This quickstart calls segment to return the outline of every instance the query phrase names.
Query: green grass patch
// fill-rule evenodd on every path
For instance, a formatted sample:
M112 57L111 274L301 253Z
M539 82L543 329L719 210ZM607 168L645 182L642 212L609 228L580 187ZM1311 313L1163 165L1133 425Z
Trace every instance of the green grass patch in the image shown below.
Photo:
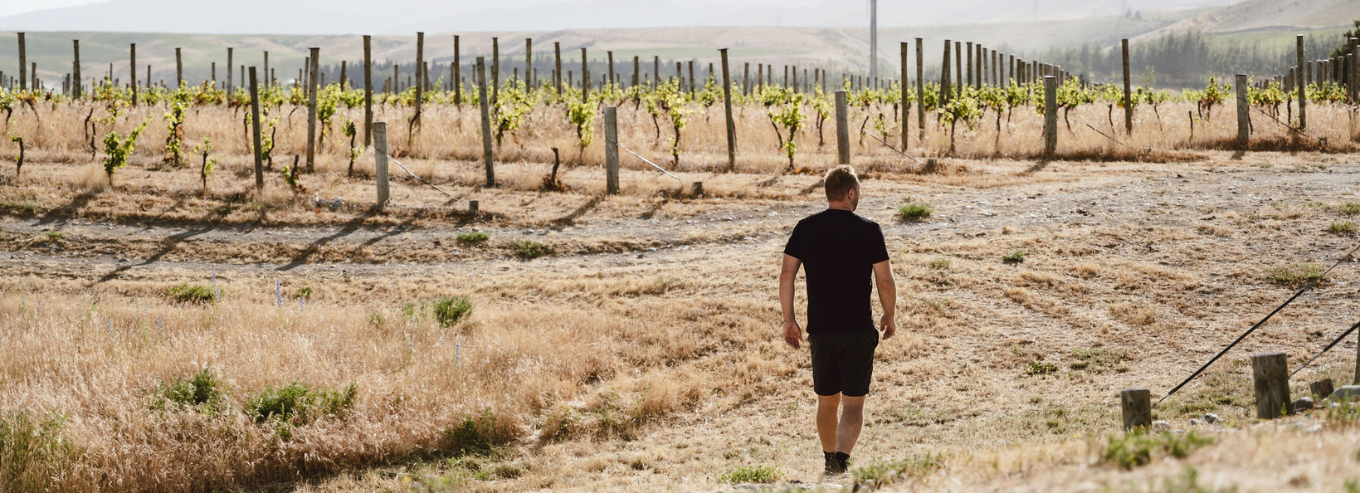
M737 483L772 483L777 480L783 475L777 466L757 465L752 466L741 466L729 469L723 474L719 478L721 482L736 484Z
M1360 405L1354 399L1346 399L1344 400L1339 400L1333 405L1326 405L1322 406L1326 409L1325 417L1325 421L1331 426L1339 428L1348 428L1353 427L1360 423ZM1357 451L1357 460L1360 460L1360 451Z
M1155 457L1168 455L1182 460L1196 449L1213 443L1212 437L1202 435L1193 430L1180 434L1168 432L1157 434L1151 434L1139 428L1122 435L1113 435L1108 438L1100 459L1104 462L1127 470L1150 463Z
M177 377L170 381L159 384L153 392L149 408L155 410L171 408L196 408L214 411L220 410L225 402L223 384L211 367L205 367L188 379Z
M528 240L517 240L510 243L510 247L517 257L522 259L529 260L553 254L554 252L552 248L544 244Z
M1296 286L1322 279L1323 268L1320 265L1312 263L1294 263L1272 268L1267 273L1267 277L1273 282L1277 284L1289 286Z
M469 298L461 296L439 298L434 304L433 309L433 313L441 328L446 328L454 325L466 316L472 312L473 304Z
M902 206L898 210L898 216L901 221L919 221L927 218L931 216L933 212L933 208L930 204L922 203L912 203Z
M1347 215L1353 215L1360 214L1360 203L1348 202L1339 208L1340 212Z
M444 429L445 439L450 449L459 455L474 454L490 455L498 448L518 438L520 434L518 427L509 419L498 414L490 408L483 408L480 412L473 414L466 414Z
M1356 233L1357 228L1355 223L1351 221L1332 222L1328 228L1328 232L1335 234L1342 234L1347 235Z
M1121 351L1115 351L1098 348L1072 348L1070 369L1075 370L1083 370L1093 373L1101 373L1107 370L1115 368L1128 359L1125 353Z
M1025 374L1032 375L1041 375L1054 373L1058 371L1058 367L1051 363L1040 361L1034 361L1029 363Z
M245 409L247 415L257 423L263 423L273 419L287 426L301 426L309 424L322 417L337 415L353 407L357 401L357 384L352 383L342 388L313 387L299 382L293 382L283 387L269 387L248 399Z
M182 303L205 304L217 301L217 294L209 287L197 284L192 284L184 283L168 288L165 293L168 298L175 302Z
M942 457L934 454L925 454L923 455L912 455L902 459L886 461L875 461L865 466L857 467L851 470L851 476L856 483L867 483L876 488L891 484L905 478L924 478L932 473L942 465Z
M937 258L931 260L928 265L931 270L940 271L945 271L950 269L951 265L951 260L947 258Z
M62 432L66 422L65 416L57 413L41 414L25 411L0 414L0 490L20 492L54 491L62 489L61 478L70 478L84 451L72 441L64 437Z
M1002 257L1003 263L1014 264L1023 263L1025 258L1025 252L1018 250L1013 252Z
M466 245L479 245L488 241L490 236L482 232L471 232L457 235L456 240L458 243Z

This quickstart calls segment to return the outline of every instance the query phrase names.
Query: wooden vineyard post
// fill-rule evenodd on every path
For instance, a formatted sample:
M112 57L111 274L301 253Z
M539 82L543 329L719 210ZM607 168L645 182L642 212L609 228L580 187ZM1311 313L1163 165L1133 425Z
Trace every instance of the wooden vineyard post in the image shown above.
M1251 356L1256 400L1257 418L1262 419L1272 419L1291 412L1290 407L1287 358L1285 353L1259 353Z
M73 40L74 59L73 61L71 83L70 88L72 97L77 100L81 98L81 86L80 61L79 40Z
M652 84L654 88L659 86L661 82L660 80L659 63L659 56L654 56L654 70Z
M610 195L617 195L619 191L619 165L617 119L617 108L613 106L604 107L605 156L606 160L606 193Z
M459 107L462 103L462 91L460 39L459 35L454 35L454 59L451 65L452 72L451 79L451 83L453 87L454 95L454 104Z
M1045 157L1051 158L1056 151L1057 143L1057 80L1053 75L1044 76L1045 102L1044 135L1045 143L1045 149L1044 153Z
M742 91L743 95L749 97L750 95L750 85L749 81L750 67L749 62L744 62L743 89Z
M735 123L732 109L731 86L729 72L729 67L728 48L720 49L723 90L724 98L724 106L726 118L726 127L728 150L728 171L735 171L735 158L736 136Z
M924 53L923 42L923 38L916 38L916 68L917 76L916 80L917 98L917 110L919 134L918 140L923 148L925 144L925 119L924 96L924 64L923 59Z
M386 126L385 122L380 121L373 124L373 129L376 185L377 191L377 207L381 209L385 206L389 198L389 176L388 153Z
M532 61L532 38L526 38L525 69L525 73L526 87L530 89L534 88Z
M1356 95L1360 95L1360 71L1355 70L1351 70L1347 82L1350 92L1352 101L1359 99ZM1346 55L1349 60L1352 67L1358 62L1360 62L1360 43L1357 43L1357 38L1350 38L1351 49L1350 53Z
M309 49L310 54L308 72L309 72L307 84L308 104L307 148L306 163L308 173L314 172L317 122L317 76L319 69L318 59L320 47L313 47Z
M607 51L607 62L608 78L609 84L616 84L615 75L613 53L612 51Z
M1124 92L1123 97L1126 135L1131 135L1133 130L1133 108L1131 102L1131 84L1129 56L1129 40L1126 38L1121 41L1122 49L1122 58L1123 76Z
M181 48L177 47L175 48L176 70L176 83L175 88L177 89L183 85L184 81L183 76L182 63Z
M835 109L837 140L838 164L850 164L850 149L847 100L847 92L843 89L835 91Z
M1307 122L1305 110L1306 94L1306 87L1303 82L1304 78L1303 68L1304 64L1304 35L1300 34L1296 36L1297 44L1297 54L1298 68L1295 72L1296 76L1296 82L1298 86L1298 102L1299 130L1305 130L1307 127Z
M474 217L478 215L479 211L479 201L475 200L470 200L468 209L469 215Z
M694 61L690 60L688 63L688 80L689 86L688 88L692 99L697 95L697 89L695 85L694 68Z
M497 37L492 37L492 64L490 78L490 102L493 106L497 104L499 91L499 77L500 73L498 39Z
M561 57L560 42L554 42L555 64L556 69L554 73L554 85L559 99L561 98L563 89L562 84L562 62Z
M967 58L966 77L966 83L965 87L969 87L974 85L974 46L972 42L966 42L966 54ZM961 63L964 59L960 59Z
M589 89L590 85L588 67L587 48L581 48L582 60L582 103L589 103Z
M947 105L952 95L951 80L950 82L951 70L950 60L951 52L950 48L951 40L945 40L944 45L944 51L942 64L939 105L942 108Z
M136 48L136 44L132 43L130 46L130 74L132 94L130 105L135 106L138 104L138 98L139 86L137 82ZM147 83L150 84L149 75L149 66L148 68L148 74Z
M476 57L476 76L478 80L478 89L481 117L481 130L483 146L483 159L487 177L486 187L495 187L494 162L493 164L492 143L489 104L487 96L485 65L484 57Z
M234 66L233 61L233 48L228 46L227 51L226 80L226 89L229 95L231 94L234 88L232 75L233 71L230 68ZM135 73L134 71L133 76L135 87Z
M28 66L26 54L26 41L24 32L17 33L19 56L19 86L21 92L28 88Z
M1121 391L1121 405L1124 431L1128 431L1136 427L1148 427L1151 423L1151 402L1149 389L1128 389Z
M254 151L253 154L256 188L257 192L262 192L264 184L263 177L263 167L261 145L261 131L258 89L256 67L251 66L249 70L249 86L251 102L251 112L253 147Z
M411 120L409 134L412 135L417 131L420 125L422 113L423 93L426 85L425 81L427 75L425 71L423 56L424 36L424 32L417 32L416 75L415 106L415 113ZM312 59L314 64L317 56L313 51Z
M274 73L269 67L269 51L263 51L263 74L265 87L272 87L274 79L273 75ZM148 78L148 84L149 82L149 76Z
M1241 74L1235 75L1236 105L1238 124L1238 135L1237 140L1243 151L1247 150L1250 136L1249 127L1249 102L1247 96L1247 75Z
M635 88L639 86L640 80L640 56L634 56L633 65L633 69L631 79L631 87ZM635 92L635 102L640 96L640 92Z
M902 149L905 150L909 147L908 138L908 123L910 120L910 111L908 103L909 87L908 83L909 78L908 59L908 52L909 46L908 42L900 42L900 63L901 73L900 77L901 107L901 120L902 124L901 141Z
M372 80L371 35L363 35L364 66L363 70L364 76L364 142L365 146L371 145L372 139L372 126L373 122L372 99L373 91Z

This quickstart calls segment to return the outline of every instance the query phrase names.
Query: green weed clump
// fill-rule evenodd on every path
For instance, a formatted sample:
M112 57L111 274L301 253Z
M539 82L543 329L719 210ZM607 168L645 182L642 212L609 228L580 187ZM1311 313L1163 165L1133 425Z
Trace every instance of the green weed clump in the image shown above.
M479 245L488 241L489 237L486 233L478 232L472 232L460 234L456 237L456 241L461 244L468 245Z
M171 287L166 290L166 296L173 301L180 303L207 304L217 301L217 294L210 288L202 285L185 283Z
M931 216L933 212L933 208L930 204L922 203L911 203L898 208L898 217L903 221L919 221Z
M1341 206L1340 210L1343 214L1352 215L1360 214L1360 203L1348 202Z
M341 389L325 388L314 388L301 382L294 382L282 387L269 387L249 399L245 409L247 415L257 423L263 423L273 419L285 426L280 430L282 435L288 427L307 425L324 416L334 416L352 408L357 403L357 384L352 383Z
M1289 286L1295 286L1310 282L1316 281L1322 278L1323 269L1320 265L1311 263L1302 264L1294 263L1274 268L1268 271L1267 275L1274 283Z
M1038 375L1054 373L1058 371L1058 367L1051 363L1039 361L1034 361L1029 363L1025 374L1032 375Z
M149 407L154 410L166 409L171 407L184 408L198 408L202 410L220 410L224 402L224 395L223 384L210 367L204 367L188 380L176 377L171 381L159 384L153 393L153 397Z
M0 491L53 491L60 487L62 478L70 478L84 451L62 435L66 417L59 413L41 414L25 411L0 414Z
M1351 221L1342 221L1340 222L1334 222L1329 225L1328 232L1335 234L1349 235L1356 233L1357 227L1355 223Z
M1025 252L1017 250L1013 252L1002 257L1003 262L1009 264L1014 264L1023 263L1025 258Z
M880 461L875 461L865 466L855 468L850 473L856 483L868 483L874 487L881 487L895 482L903 478L922 478L928 476L942 465L942 457L934 454L926 454L922 455L912 455L900 460Z
M512 420L498 414L490 408L483 408L480 412L465 414L453 424L449 425L444 431L445 438L451 450L460 455L473 454L490 455L499 447L519 438L521 432Z
M461 296L455 296L451 297L444 297L437 300L433 307L433 313L441 328L446 328L454 325L472 311L473 305L469 298Z
M1196 449L1213 443L1212 437L1202 435L1193 430L1183 434L1170 433L1150 434L1139 428L1120 436L1109 436L1102 455L1102 461L1127 470L1150 463L1156 455L1169 455L1178 459L1183 459Z
M727 483L772 483L782 477L782 473L776 466L758 465L754 466L742 466L729 469L724 474L719 477L720 481Z
M518 257L525 260L529 260L553 254L554 252L552 248L546 245L536 242L528 240L518 240L510 243L511 248Z

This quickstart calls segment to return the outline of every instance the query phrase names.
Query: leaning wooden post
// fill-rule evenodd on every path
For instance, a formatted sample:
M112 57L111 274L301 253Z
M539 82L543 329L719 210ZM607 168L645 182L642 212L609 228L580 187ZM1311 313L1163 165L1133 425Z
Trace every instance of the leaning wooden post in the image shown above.
M908 139L908 123L910 120L910 113L908 101L909 91L909 85L908 54L909 44L906 42L900 42L900 63L901 75L900 79L901 105L901 120L902 124L901 139L902 150L906 150L909 146Z
M73 40L74 59L73 61L71 83L71 93L73 98L77 100L81 98L81 85L80 62L79 40Z
M19 54L19 88L21 92L28 88L28 66L26 54L26 41L24 32L17 33Z
M410 124L410 134L414 135L420 126L423 106L423 93L428 75L424 63L423 56L424 32L417 32L416 75L415 106L415 113L412 118ZM313 64L317 55L313 54Z
M495 180L492 147L491 125L490 121L489 102L487 96L487 84L484 57L476 57L476 75L479 81L478 89L481 117L481 128L483 147L483 157L486 173L486 187L495 187Z
M606 160L606 194L617 195L619 191L619 163L617 121L617 108L613 106L604 107L605 156Z
M314 172L316 143L317 117L317 97L318 87L317 83L319 68L318 60L319 56L319 47L310 48L308 87L308 119L306 164L308 173Z
M1304 82L1304 35L1301 34L1296 36L1297 44L1297 52L1298 70L1295 71L1298 89L1298 102L1299 130L1306 130L1307 124L1305 109L1306 95L1306 85Z
M138 102L138 97L139 87L136 76L137 75L136 52L136 44L132 43L130 46L130 75L132 92L131 103L132 106L137 106ZM150 84L149 75L148 74L147 83Z
M259 101L256 67L251 66L249 70L249 86L251 102L251 114L253 145L253 154L256 186L257 192L262 192L264 184L263 175L263 168L261 144L261 131Z
M365 146L371 145L372 140L371 136L373 120L372 101L373 90L372 81L371 35L363 35L364 66L364 142Z
M1128 38L1122 40L1122 59L1123 73L1124 93L1123 97L1126 135L1131 135L1133 128L1133 109L1131 99L1131 89L1129 43Z
M840 89L835 92L835 109L837 140L838 160L838 164L850 164L850 147L847 100L847 95L845 89Z
M1045 157L1052 157L1056 151L1057 143L1057 81L1056 77L1050 75L1044 77L1045 99L1045 110L1044 129L1045 149L1044 153Z
M377 208L384 208L389 199L389 174L387 136L385 122L381 121L373 123L373 129L376 185L377 191Z
M720 49L725 114L726 116L726 127L727 135L729 171L735 171L735 157L736 135L735 125L732 108L731 88L730 86L728 48Z
M916 67L917 76L916 80L917 98L917 108L919 135L918 140L923 148L925 144L925 127L926 121L924 103L924 64L923 59L924 53L923 42L923 38L916 38Z
M1151 410L1150 391L1146 389L1128 389L1121 391L1121 405L1124 431L1128 431L1136 427L1148 427L1151 423Z
M1285 353L1262 353L1251 356L1256 399L1257 418L1262 419L1270 419L1278 417L1291 411L1289 393L1287 357Z
M1247 95L1247 75L1241 74L1237 74L1235 77L1236 101L1238 125L1238 135L1237 140L1243 151L1247 150L1250 136L1249 127L1249 103Z

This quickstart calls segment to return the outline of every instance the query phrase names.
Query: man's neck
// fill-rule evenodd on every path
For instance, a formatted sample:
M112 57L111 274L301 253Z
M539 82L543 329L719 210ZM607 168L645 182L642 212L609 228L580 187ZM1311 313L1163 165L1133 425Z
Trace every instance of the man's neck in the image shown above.
M836 210L840 210L849 212L853 212L853 208L850 203L842 202L829 202L828 209Z

